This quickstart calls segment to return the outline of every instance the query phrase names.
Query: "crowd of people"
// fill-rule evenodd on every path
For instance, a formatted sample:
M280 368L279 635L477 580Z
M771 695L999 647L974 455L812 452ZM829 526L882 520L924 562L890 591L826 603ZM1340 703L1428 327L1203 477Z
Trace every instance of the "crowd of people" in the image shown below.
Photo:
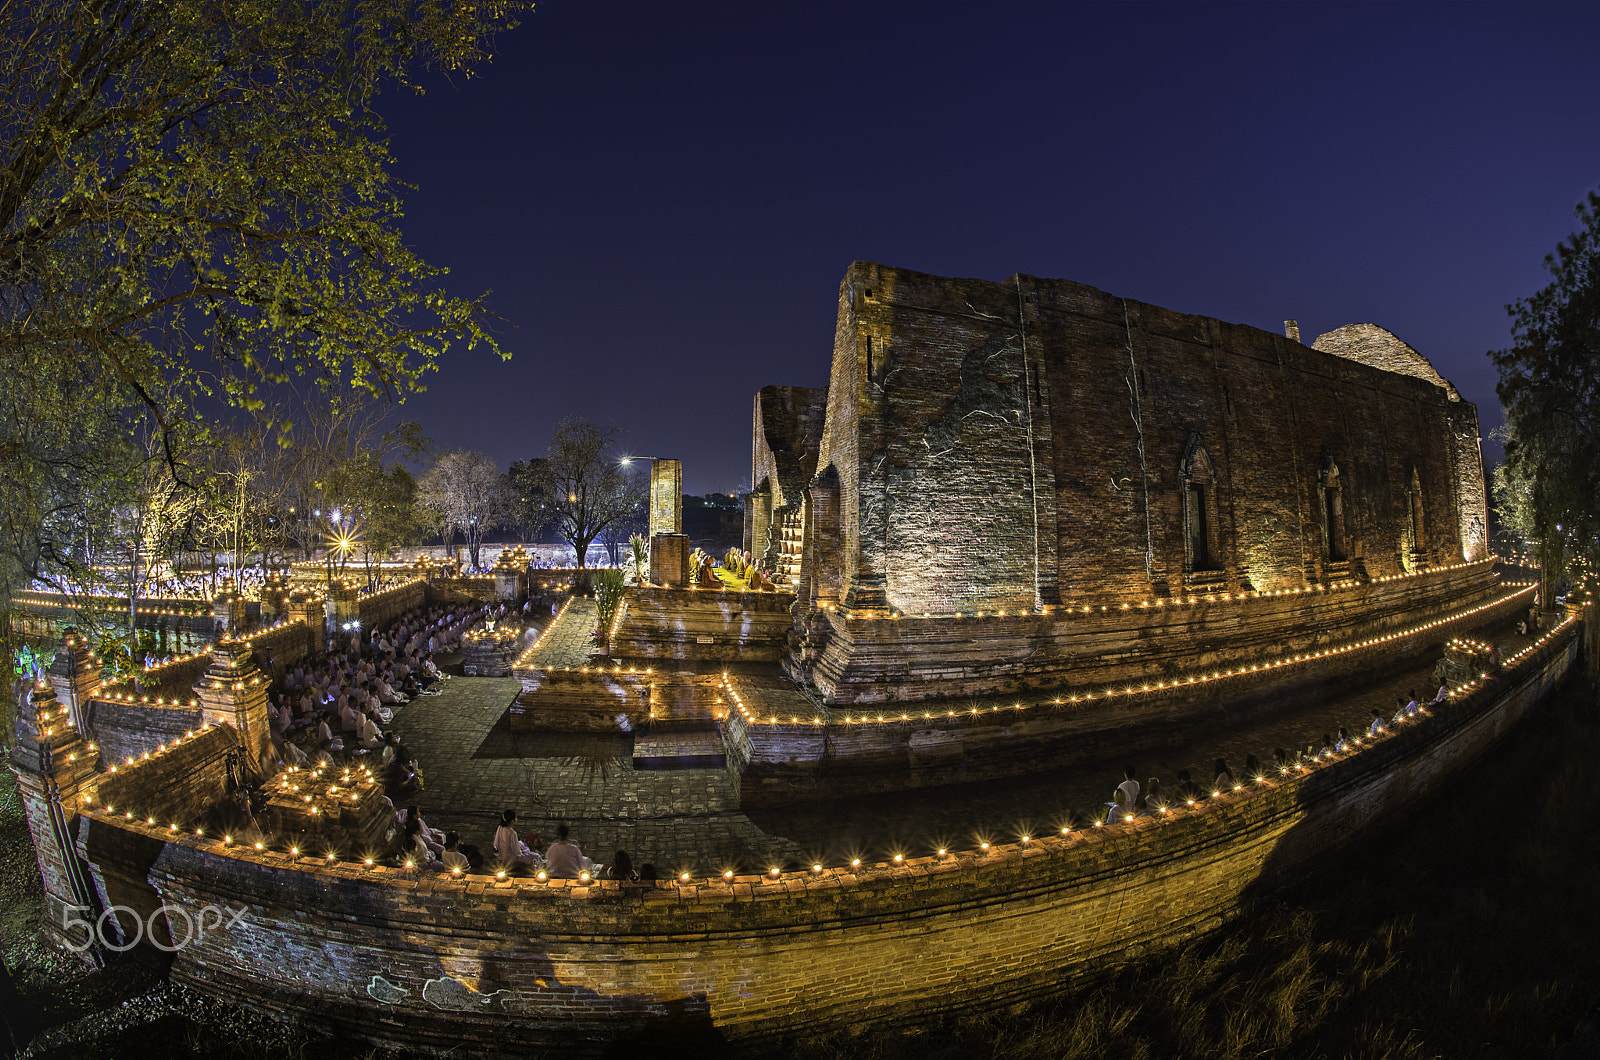
M287 673L269 698L268 713L275 747L285 765L304 766L315 760L336 761L339 757L378 753L382 766L401 790L420 786L421 770L395 737L385 733L395 708L418 695L438 694L437 684L447 679L432 655L457 650L466 631L492 611L492 605L439 605L409 610L385 630L352 630L346 650L329 653L312 666L298 666Z

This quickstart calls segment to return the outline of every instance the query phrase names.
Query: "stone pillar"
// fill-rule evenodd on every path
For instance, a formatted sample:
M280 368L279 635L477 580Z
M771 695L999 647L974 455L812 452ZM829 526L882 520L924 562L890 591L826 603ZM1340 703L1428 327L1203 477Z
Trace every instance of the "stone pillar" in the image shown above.
M47 676L56 697L68 710L72 724L80 732L89 733L91 723L89 702L102 686L100 660L89 647L88 642L74 627L68 627Z
M316 634L320 644L324 621L324 608L323 599L320 594L304 590L298 590L288 595L285 606L286 616L291 620L299 618L312 633Z
M503 567L497 567L494 572L496 599L508 603L514 603L520 600L524 594L525 571L521 569L510 569Z
M688 585L690 548L688 535L673 533L652 536L650 546L650 579L653 584L671 587L683 587Z
M246 766L258 776L265 777L273 773L276 755L272 745L267 710L269 678L256 666L250 645L242 642L215 645L211 650L212 662L194 688L202 709L202 722L216 725L227 724L234 729L244 753Z
M288 617L287 606L290 593L290 587L286 578L275 575L267 579L262 589L260 599L262 620L264 624L270 624L280 619Z
M92 806L98 785L95 767L98 754L72 723L69 710L58 701L49 681L35 685L18 722L12 764L42 879L50 937L92 961L98 948L83 945L91 936L85 928L66 926L76 920L96 921L98 900L87 868L79 858L74 843L80 813Z
M359 593L357 587L352 584L336 580L332 585L325 606L326 633L330 641L344 635L343 627L350 622L358 622L360 618L358 602Z
M651 465L651 481L649 503L649 533L652 539L659 535L674 535L682 533L682 461L673 459L653 459Z
M219 636L238 636L244 633L247 623L247 602L243 596L226 590L215 598L213 611L216 631Z

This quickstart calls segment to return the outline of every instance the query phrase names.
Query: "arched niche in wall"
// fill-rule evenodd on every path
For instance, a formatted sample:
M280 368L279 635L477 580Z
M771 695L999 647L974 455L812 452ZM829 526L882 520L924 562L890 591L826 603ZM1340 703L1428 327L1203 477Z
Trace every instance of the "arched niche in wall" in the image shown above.
M1343 480L1339 466L1331 456L1325 458L1318 477L1317 511L1322 532L1323 558L1328 564L1342 564L1348 562L1348 549Z
M1218 529L1219 524L1215 469L1199 435L1190 435L1179 469L1184 550L1184 572L1192 580L1206 580L1221 573L1223 566Z
M1406 570L1411 571L1424 569L1429 565L1427 559L1427 538L1424 516L1423 497L1419 471L1413 463L1409 476L1406 495L1406 517L1402 530L1403 545L1402 556Z

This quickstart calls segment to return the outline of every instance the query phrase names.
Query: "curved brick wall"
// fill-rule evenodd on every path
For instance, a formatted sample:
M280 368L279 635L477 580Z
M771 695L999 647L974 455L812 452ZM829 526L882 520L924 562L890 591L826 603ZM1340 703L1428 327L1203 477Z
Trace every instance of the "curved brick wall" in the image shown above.
M914 1019L938 1008L1014 1000L1040 994L1093 967L1127 960L1219 923L1244 895L1428 793L1448 774L1489 748L1573 664L1579 640L1568 623L1499 679L1352 756L1295 777L1263 783L1161 818L892 865L622 889L613 884L438 878L247 851L189 834L170 842L166 829L97 814L84 819L79 847L136 909L138 879L147 879L144 905L248 907L244 926L208 934L178 954L171 973L182 981L349 1027L377 1039L415 1046L527 1052L540 1046L593 1044L649 1019L709 1018L734 1038L768 1038L818 1024Z

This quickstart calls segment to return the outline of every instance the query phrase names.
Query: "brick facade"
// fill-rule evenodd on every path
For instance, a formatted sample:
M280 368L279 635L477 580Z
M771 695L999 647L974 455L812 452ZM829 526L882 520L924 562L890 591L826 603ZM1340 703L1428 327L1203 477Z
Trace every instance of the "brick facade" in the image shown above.
M812 663L826 652L855 654L857 637L837 617L1036 612L1145 599L1266 593L1353 581L1361 583L1484 560L1487 555L1476 411L1399 340L1330 343L1329 353L1271 333L1119 298L1081 284L1016 275L1001 283L946 278L857 262L842 282L825 424L804 528L794 673L834 700L849 701L851 689ZM1436 605L1459 595L1460 585L1440 583ZM900 691L907 699L942 693L931 686Z

